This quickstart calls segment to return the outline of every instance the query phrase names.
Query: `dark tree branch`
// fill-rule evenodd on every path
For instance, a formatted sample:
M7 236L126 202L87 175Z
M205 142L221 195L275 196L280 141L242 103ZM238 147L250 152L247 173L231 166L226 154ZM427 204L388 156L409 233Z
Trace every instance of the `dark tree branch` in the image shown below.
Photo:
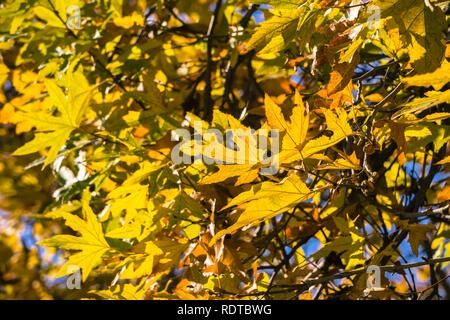
M206 121L211 121L212 117L213 106L214 102L211 95L212 88L211 75L213 63L212 59L213 39L214 32L222 4L222 0L218 0L213 14L211 18L210 23L206 37L207 37L207 64L205 78L206 76L206 81L204 97L204 109L205 113L204 116Z

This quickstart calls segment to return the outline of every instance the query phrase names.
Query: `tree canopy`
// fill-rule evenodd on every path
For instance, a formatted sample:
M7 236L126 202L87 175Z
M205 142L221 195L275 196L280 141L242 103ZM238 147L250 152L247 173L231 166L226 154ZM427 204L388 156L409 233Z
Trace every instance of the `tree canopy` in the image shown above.
M0 6L0 299L398 299L402 300L449 299L450 225L450 108L450 48L447 16L449 0L102 0L5 0ZM77 289L68 285L75 275L81 275Z

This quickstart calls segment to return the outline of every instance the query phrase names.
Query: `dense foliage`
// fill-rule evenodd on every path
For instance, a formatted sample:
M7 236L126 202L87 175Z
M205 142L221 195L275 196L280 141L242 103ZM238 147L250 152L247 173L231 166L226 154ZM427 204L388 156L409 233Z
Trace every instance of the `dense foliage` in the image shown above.
M447 12L448 1L436 0L134 0L68 1L58 0L6 0L0 6L0 288L0 299L370 299L450 299L449 269L450 255L450 185L448 145L450 138L450 53ZM188 141L180 129L188 130L191 137L205 136L207 129L252 131L254 135L234 136L230 142L217 138ZM376 290L368 286L368 266L381 267L381 283ZM66 288L66 280L81 271L81 289ZM220 162L219 150L230 153L234 161ZM185 162L174 161L174 150L186 152ZM250 149L241 160L239 146ZM279 170L263 174L274 163Z

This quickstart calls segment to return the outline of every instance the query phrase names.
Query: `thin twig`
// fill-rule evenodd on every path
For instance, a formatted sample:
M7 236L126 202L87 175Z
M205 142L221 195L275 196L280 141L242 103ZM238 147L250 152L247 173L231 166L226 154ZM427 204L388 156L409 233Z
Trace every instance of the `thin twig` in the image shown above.
M286 288L308 288L315 285L339 279L346 278L351 276L360 274L367 273L367 268L363 268L356 270L347 272L343 272L321 278L311 279L299 284L282 284L276 285L273 287ZM436 264L450 261L450 257L446 257L444 258L440 258L432 259L425 261L417 262L408 264L400 265L394 265L380 266L380 271L385 272L398 272L402 270L419 267L423 266L428 265Z
M212 66L213 62L212 59L213 37L218 18L222 4L222 0L218 0L213 14L211 18L210 23L206 37L207 37L207 64L205 76L206 76L206 81L204 97L204 104L205 114L204 116L206 121L210 121L212 118L212 111L214 102L211 95L212 89L212 83L211 78Z

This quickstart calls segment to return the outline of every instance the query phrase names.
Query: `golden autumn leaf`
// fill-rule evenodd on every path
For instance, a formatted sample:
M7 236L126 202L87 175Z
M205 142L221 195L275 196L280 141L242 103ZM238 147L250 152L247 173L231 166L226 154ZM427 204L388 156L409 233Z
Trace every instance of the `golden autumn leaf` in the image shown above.
M331 300L372 299L421 300L450 299L445 280L450 262L449 183L450 110L448 0L355 0L143 1L18 0L1 2L0 14L0 300L102 300ZM202 317L198 310L185 303L177 315ZM380 283L371 271L381 268Z
M38 244L49 247L55 247L70 250L78 250L80 252L70 256L68 261L58 273L59 277L67 274L67 270L69 266L76 266L82 270L82 278L84 282L87 279L91 271L102 261L102 257L110 248L104 237L102 227L92 210L87 204L83 204L83 210L84 220L71 213L60 211L51 215L52 218L63 218L68 227L80 233L80 237L69 235L57 235L51 238L39 242Z
M210 246L219 238L224 235L232 232L245 226L266 220L273 217L303 201L310 199L313 195L313 191L309 190L297 175L291 175L280 183L264 182L251 188L250 191L244 192L235 198L224 208L237 206L242 212L236 222L230 227L217 233L210 242Z

